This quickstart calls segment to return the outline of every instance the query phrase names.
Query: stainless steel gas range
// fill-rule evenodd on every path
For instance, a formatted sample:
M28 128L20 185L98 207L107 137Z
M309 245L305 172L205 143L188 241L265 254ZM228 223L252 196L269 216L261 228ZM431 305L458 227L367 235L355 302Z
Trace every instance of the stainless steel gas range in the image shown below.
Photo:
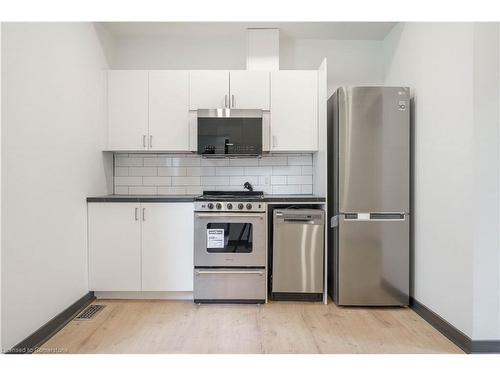
M263 192L245 191L230 192L210 191L205 191L202 196L195 198L194 231L194 303L264 303L266 298L266 205L263 200Z

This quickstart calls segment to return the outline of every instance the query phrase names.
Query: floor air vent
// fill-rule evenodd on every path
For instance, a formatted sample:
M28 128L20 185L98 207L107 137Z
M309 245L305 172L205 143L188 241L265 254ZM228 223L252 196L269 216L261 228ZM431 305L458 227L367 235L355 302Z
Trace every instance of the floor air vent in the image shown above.
M104 305L90 305L83 311L74 318L74 320L92 320L97 314L99 312L106 306Z

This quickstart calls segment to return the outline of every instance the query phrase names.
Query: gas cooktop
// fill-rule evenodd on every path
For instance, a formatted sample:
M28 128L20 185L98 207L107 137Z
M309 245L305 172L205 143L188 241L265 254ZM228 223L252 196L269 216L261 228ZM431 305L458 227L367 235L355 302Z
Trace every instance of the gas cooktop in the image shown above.
M263 191L204 191L202 195L195 198L196 201L258 201L264 199L264 195Z
M195 211L198 212L208 211L235 212L251 211L252 212L265 212L264 195L262 191L204 191L202 195L195 198Z

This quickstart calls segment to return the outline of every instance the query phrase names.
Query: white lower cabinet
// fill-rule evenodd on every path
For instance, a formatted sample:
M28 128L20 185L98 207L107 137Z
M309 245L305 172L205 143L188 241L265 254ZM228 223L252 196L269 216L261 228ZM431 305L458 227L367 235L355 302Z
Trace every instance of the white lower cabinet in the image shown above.
M139 203L111 203L88 203L88 210L89 267L89 286L91 291L141 291L141 227L139 219Z
M193 204L188 202L174 203L132 203L110 202L108 203L88 203L89 269L89 281L90 291L193 291Z
M143 220L142 225L142 291L193 291L193 205L189 203L142 203Z

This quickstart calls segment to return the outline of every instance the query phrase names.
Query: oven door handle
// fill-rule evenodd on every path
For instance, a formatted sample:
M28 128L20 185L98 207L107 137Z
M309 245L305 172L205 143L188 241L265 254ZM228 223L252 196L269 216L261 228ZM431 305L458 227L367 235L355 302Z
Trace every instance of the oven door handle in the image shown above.
M263 218L265 215L265 213L234 213L224 212L221 212L217 213L195 213L195 217L200 218L211 218L232 217L253 217L257 218L259 217Z
M262 270L196 270L196 274L253 274L264 275L264 271Z

